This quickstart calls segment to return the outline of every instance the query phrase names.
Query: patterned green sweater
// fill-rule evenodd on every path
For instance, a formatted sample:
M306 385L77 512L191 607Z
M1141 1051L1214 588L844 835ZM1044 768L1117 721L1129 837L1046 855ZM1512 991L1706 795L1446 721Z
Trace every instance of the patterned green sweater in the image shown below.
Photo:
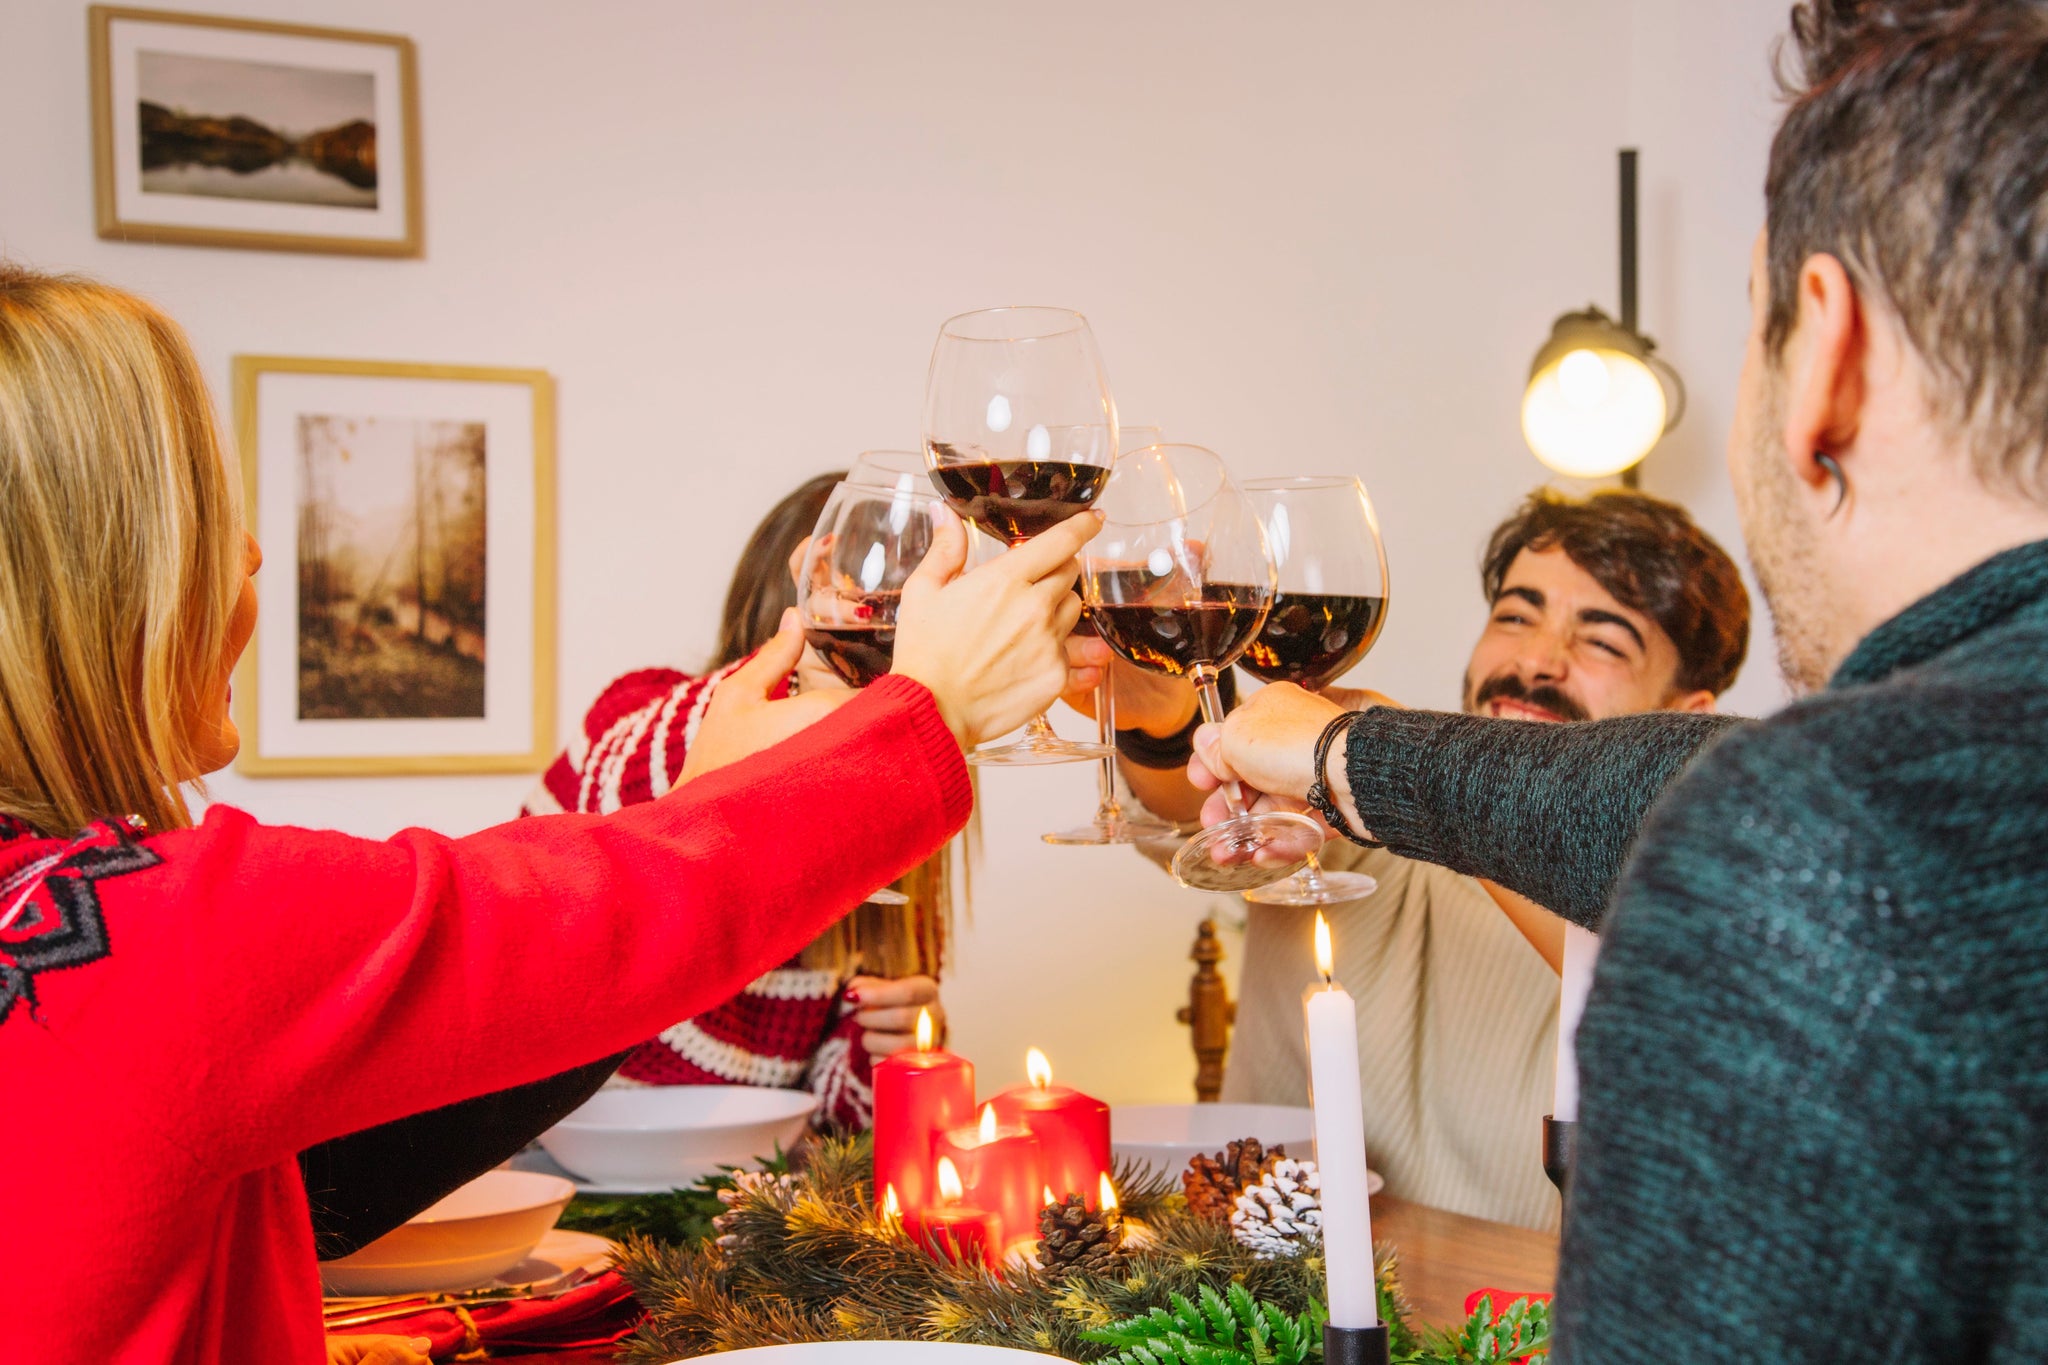
M1992 558L1870 633L1823 691L1760 723L1662 714L1556 727L1375 710L1352 729L1347 763L1365 824L1398 852L1495 879L1606 933L1598 977L1579 1037L1583 1079L1580 1143L1560 1269L1558 1365L1657 1362L2036 1362L2048 1359L2048 541Z

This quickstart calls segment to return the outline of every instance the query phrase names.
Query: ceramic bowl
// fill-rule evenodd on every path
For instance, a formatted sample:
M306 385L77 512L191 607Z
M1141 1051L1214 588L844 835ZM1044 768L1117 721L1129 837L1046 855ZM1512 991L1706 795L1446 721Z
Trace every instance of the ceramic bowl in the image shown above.
M594 1184L655 1190L686 1186L727 1166L741 1166L791 1146L804 1131L818 1100L811 1092L736 1086L664 1086L603 1090L538 1138L548 1155L565 1170Z
M1111 1108L1112 1147L1115 1158L1146 1162L1168 1176L1178 1176L1194 1155L1219 1153L1232 1141L1254 1136L1267 1147L1284 1145L1293 1156L1305 1158L1313 1156L1313 1111L1306 1107L1212 1103Z
M398 1228L346 1257L320 1265L324 1293L335 1296L366 1296L462 1289L485 1283L526 1259L553 1227L576 1190L569 1180L531 1172L493 1170L466 1184Z

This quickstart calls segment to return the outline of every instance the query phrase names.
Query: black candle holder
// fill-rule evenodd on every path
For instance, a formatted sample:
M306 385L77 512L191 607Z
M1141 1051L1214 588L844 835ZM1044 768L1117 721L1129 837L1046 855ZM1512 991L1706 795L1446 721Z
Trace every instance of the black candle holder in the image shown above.
M1576 1154L1576 1122L1571 1120L1560 1121L1547 1114L1543 1121L1543 1138L1542 1161L1545 1172L1562 1195L1566 1194Z
M1388 1329L1383 1325L1366 1328L1344 1328L1326 1324L1323 1331L1325 1365L1389 1365L1390 1349Z

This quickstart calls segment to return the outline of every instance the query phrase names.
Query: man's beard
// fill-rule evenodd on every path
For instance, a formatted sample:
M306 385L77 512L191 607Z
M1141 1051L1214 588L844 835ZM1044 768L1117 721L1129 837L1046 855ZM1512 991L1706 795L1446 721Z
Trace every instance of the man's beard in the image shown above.
M1478 713L1491 699L1504 699L1547 710L1564 721L1583 721L1591 718L1589 712L1579 702L1556 687L1546 684L1529 687L1513 672L1505 672L1488 679L1472 691L1465 709L1469 713Z
M1793 476L1779 438L1781 406L1775 392L1750 440L1750 507L1738 507L1751 563L1772 617L1781 673L1796 694L1812 693L1824 687L1832 671L1826 628L1827 612L1821 574L1810 530L1801 524L1799 509L1802 492Z

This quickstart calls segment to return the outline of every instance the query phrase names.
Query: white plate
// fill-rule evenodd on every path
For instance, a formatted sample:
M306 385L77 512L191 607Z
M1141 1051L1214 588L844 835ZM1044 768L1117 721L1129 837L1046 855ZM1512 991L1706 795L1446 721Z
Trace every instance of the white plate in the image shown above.
M719 1361L758 1362L762 1365L801 1365L805 1362L816 1362L820 1365L886 1365L910 1358L924 1365L1012 1365L1028 1361L1062 1361L1066 1358L993 1347L960 1344L904 1341L848 1341L821 1343L799 1343L741 1350L717 1355Z
M461 1287L465 1289L532 1284L555 1279L582 1268L593 1275L608 1269L618 1249L615 1243L601 1236L556 1227L550 1230L524 1259L490 1280ZM330 1295L323 1300L328 1306L341 1306L363 1301L366 1296ZM382 1302L384 1296L367 1296Z
M737 1086L656 1086L602 1090L540 1137L539 1142L553 1160L589 1186L636 1193L684 1187L727 1166L744 1166L781 1148L787 1150L804 1132L818 1099L810 1092Z
M1232 1141L1255 1136L1265 1147L1286 1146L1293 1156L1314 1157L1313 1110L1307 1107L1216 1103L1115 1107L1111 1108L1112 1153L1117 1159L1145 1162L1167 1176L1177 1178L1194 1156L1218 1154ZM1377 1172L1368 1172L1368 1193L1378 1193L1385 1181Z
M325 1294L369 1296L468 1288L488 1282L525 1261L552 1228L576 1190L569 1180L533 1172L492 1170L461 1187L404 1224L348 1256L319 1266Z

